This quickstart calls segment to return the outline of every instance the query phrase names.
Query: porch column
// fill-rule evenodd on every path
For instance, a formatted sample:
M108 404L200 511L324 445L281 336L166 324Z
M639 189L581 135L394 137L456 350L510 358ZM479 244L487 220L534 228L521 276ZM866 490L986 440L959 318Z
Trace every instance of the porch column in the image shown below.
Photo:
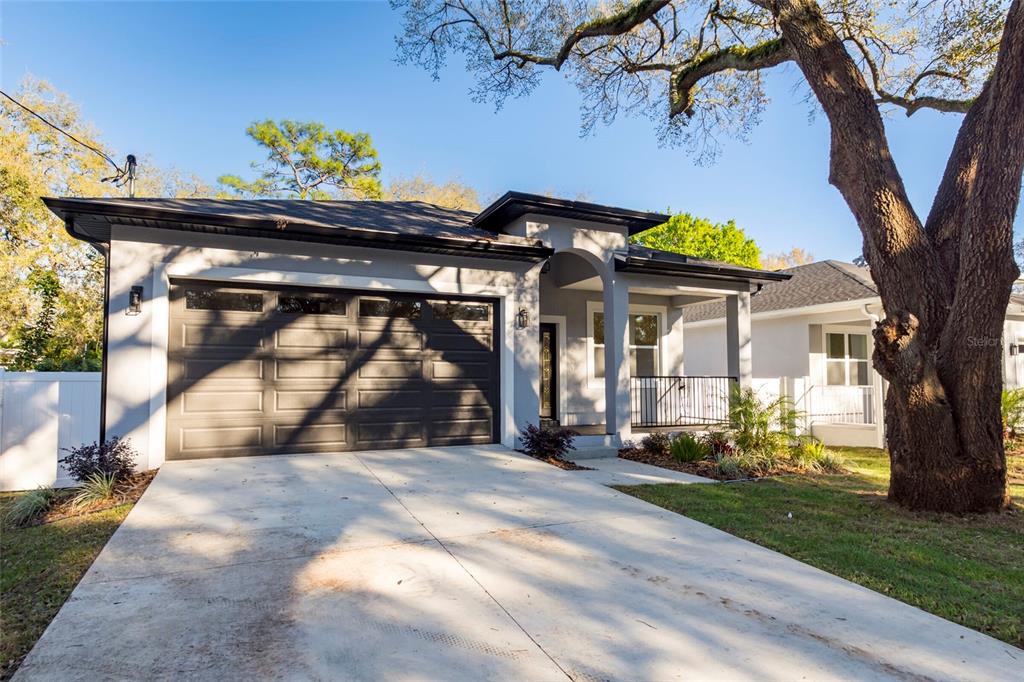
M738 379L740 388L749 388L752 384L752 360L751 337L750 308L750 292L742 292L737 294L727 296L726 301L727 363L727 370L729 375Z
M629 439L631 432L630 385L628 311L628 287L624 277L613 271L604 278L604 293L605 375L606 411L606 433L614 435L618 434L622 440Z

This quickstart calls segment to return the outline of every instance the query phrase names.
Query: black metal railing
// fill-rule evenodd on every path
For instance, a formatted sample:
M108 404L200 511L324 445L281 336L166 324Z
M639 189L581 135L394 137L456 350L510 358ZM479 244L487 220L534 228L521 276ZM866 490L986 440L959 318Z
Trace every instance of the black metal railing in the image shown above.
M728 422L730 395L737 381L735 377L715 376L633 376L631 380L630 390L632 427L659 427L724 424Z

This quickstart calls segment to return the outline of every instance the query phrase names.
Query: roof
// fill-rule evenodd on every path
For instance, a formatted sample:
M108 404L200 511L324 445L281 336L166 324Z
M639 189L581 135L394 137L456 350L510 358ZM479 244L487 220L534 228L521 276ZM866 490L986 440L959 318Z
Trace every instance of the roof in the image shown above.
M654 249L635 244L629 244L627 253L616 256L615 269L621 271L641 272L646 274L677 275L683 274L718 279L738 279L757 282L781 282L789 279L790 275L785 272L774 272L755 269L728 263Z
M879 295L867 268L840 261L826 260L779 271L791 275L788 280L766 284L751 300L751 314L802 308L822 304L861 300ZM688 323L725 317L725 303L721 301L692 305L684 309L684 320Z
M420 202L372 201L236 200L226 199L118 198L71 199L46 197L43 202L63 219L69 232L77 238L95 242L109 242L110 225L114 223L174 230L274 238L380 248L383 241L391 248L442 253L450 253L521 260L539 260L551 256L552 250L535 240L495 233L472 226L474 213L440 207Z
M665 214L638 211L579 201L574 201L521 192L509 191L494 202L473 219L474 226L484 230L497 232L516 219L527 214L538 214L624 226L628 228L628 233L632 235L667 222L670 216Z

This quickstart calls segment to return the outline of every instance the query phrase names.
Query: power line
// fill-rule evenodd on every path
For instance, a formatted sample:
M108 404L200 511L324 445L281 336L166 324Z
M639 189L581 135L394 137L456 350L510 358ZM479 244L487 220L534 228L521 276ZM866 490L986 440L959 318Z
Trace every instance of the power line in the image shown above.
M116 182L126 175L126 170L122 169L111 157L98 148L79 139L67 131L52 123L41 115L2 90L0 90L0 94L31 115L41 121L47 126L60 133L82 146L92 151L100 156L113 166L117 173L116 175L109 178L102 179L103 182L112 181Z

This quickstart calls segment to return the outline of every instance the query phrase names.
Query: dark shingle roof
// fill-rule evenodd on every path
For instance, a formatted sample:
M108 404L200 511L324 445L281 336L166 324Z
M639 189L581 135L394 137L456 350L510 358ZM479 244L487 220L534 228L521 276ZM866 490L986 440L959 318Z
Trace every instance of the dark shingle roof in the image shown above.
M766 312L801 308L809 306L870 298L878 295L868 270L846 262L828 260L795 267L781 271L793 276L788 281L766 284L760 292L751 298L751 312L755 314ZM725 317L725 304L722 300L688 307L684 309L684 318L688 323Z
M445 208L415 201L317 201L260 199L256 200L211 199L207 198L101 198L86 200L97 207L112 208L146 208L212 216L275 221L285 225L294 223L327 228L365 229L380 232L463 237L468 236L493 239L495 234L471 226L475 213Z

